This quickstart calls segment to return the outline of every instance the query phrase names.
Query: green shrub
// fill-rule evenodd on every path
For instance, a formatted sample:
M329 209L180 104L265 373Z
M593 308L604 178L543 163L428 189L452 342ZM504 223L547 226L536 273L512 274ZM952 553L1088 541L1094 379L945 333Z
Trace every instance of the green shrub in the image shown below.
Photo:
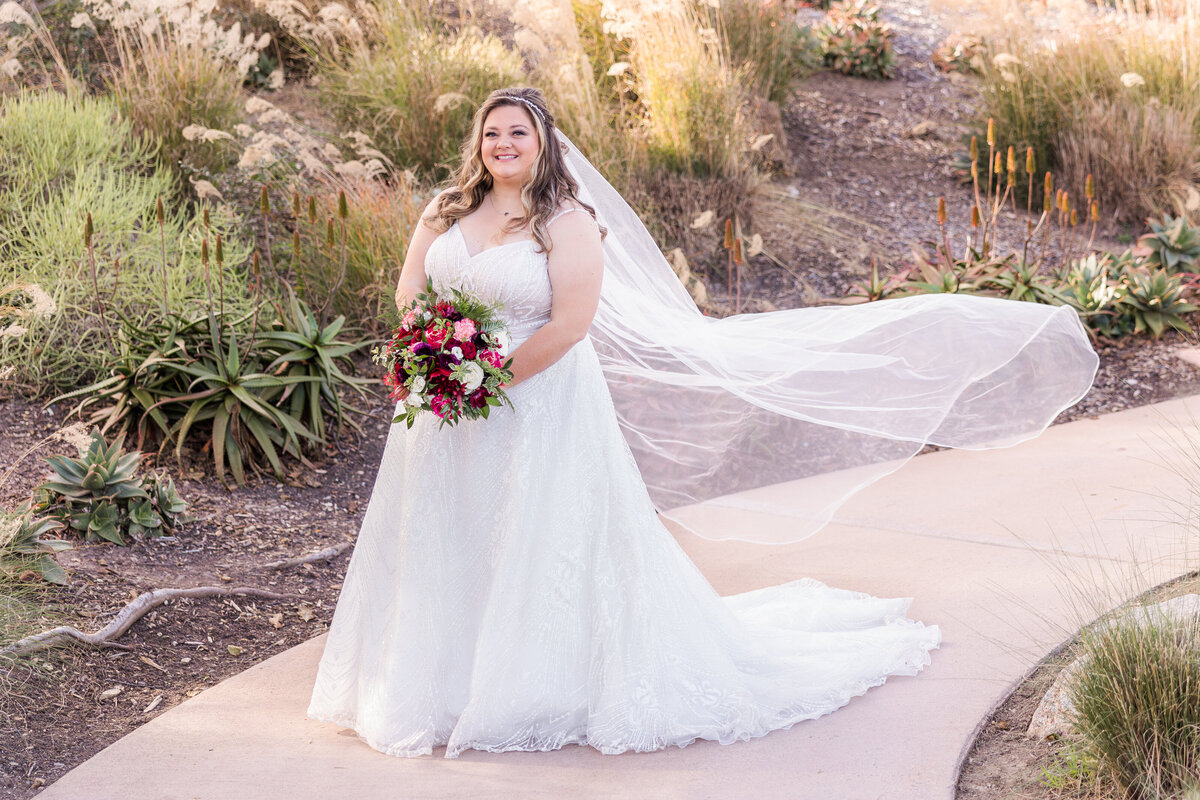
M131 134L131 124L121 119L110 101L104 99L27 92L0 102L0 286L15 282L39 285L53 301L57 311L25 321L26 336L0 338L0 367L14 366L16 379L35 393L52 392L89 382L103 363L106 329L116 311L142 320L165 300L170 308L188 308L206 296L205 276L199 257L201 238L225 232L228 267L220 278L228 307L245 310L250 306L246 281L233 266L243 264L250 250L231 233L237 222L227 210L215 209L207 230L200 216L189 218L166 203L160 225L155 209L160 199L173 197L177 184L167 170L154 166L153 145ZM85 223L90 213L94 231L90 251L85 242Z
M832 4L824 23L816 30L824 52L824 64L845 74L874 79L886 79L893 75L895 63L891 27L878 18L879 7L868 0L841 0Z
M1200 642L1200 626L1195 619L1186 622L1167 618L1152 618L1147 614L1116 621L1082 637L1085 664L1070 688L1076 708L1075 725L1100 772L1111 777L1126 795L1133 798L1159 798L1173 796L1200 780Z
M418 169L424 175L442 179L448 172L448 167L457 161L461 144L468 133L473 112L494 88L522 83L524 75L520 57L495 36L484 34L474 28L451 30L430 15L406 5L389 4L375 46L358 46L343 60L326 59L321 66L321 100L347 127L367 134L398 167Z
M176 493L173 481L154 474L147 479L139 478L136 473L142 453L123 453L123 436L108 444L98 430L94 432L88 449L77 459L64 456L52 456L46 459L55 474L35 489L35 512L85 536L87 541L108 541L127 546L126 535L139 539L164 535L186 520L186 504Z

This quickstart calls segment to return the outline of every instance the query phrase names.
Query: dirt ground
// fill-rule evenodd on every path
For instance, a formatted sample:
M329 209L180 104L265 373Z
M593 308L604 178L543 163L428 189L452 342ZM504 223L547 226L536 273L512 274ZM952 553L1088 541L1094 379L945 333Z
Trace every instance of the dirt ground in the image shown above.
M280 571L255 569L261 564L353 541L368 500L388 428L388 404L378 401L361 437L350 438L311 470L299 470L285 486L268 479L231 492L220 486L197 461L181 472L172 459L163 461L197 519L170 538L137 543L128 548L80 543L59 558L72 577L70 585L39 590L61 620L94 631L141 591L160 587L253 586L288 594L289 600L234 598L172 601L142 618L120 639L131 651L66 648L6 667L10 690L0 696L0 798L24 800L117 739L197 692L327 629L351 551L329 560ZM884 15L897 27L898 74L894 81L873 82L820 72L797 87L782 113L793 165L767 188L753 229L763 234L766 250L748 268L745 295L784 309L840 296L865 276L872 257L886 270L898 267L911 244L936 237L936 197L947 197L953 225L963 222L970 206L970 191L956 180L949 165L974 103L970 85L944 76L929 65L929 53L948 30L921 3L885 3ZM1174 333L1161 340L1098 344L1102 365L1093 391L1059 421L1114 411L1200 391L1200 372L1172 355L1188 341ZM1040 672L984 727L981 748L972 757L987 765L978 780L965 778L961 797L979 800L1042 795L998 794L989 775L1010 770L1006 754L1019 748L1040 755L1051 746L1017 740L1023 714L1031 713ZM12 464L26 449L64 424L63 410L9 397L0 401L0 465ZM27 459L0 491L0 505L15 507L46 474L44 455L74 453L58 442ZM101 700L101 692L120 686L120 694ZM797 217L816 224L797 227Z

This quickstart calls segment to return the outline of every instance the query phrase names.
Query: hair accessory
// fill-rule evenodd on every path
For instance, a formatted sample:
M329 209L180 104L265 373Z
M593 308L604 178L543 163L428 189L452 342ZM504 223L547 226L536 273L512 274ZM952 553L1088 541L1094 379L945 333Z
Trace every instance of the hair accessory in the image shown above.
M541 119L544 125L549 126L549 124L543 112L538 108L536 104L523 96L517 95L505 95L510 99L516 100L521 102L525 105Z

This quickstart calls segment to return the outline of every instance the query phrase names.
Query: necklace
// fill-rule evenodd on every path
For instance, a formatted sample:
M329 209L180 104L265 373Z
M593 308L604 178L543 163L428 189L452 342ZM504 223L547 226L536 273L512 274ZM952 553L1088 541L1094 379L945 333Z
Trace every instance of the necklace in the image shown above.
M490 204L495 211L502 214L503 216L508 217L513 212L505 211L501 211L496 205L494 201L494 192L489 192L487 196Z

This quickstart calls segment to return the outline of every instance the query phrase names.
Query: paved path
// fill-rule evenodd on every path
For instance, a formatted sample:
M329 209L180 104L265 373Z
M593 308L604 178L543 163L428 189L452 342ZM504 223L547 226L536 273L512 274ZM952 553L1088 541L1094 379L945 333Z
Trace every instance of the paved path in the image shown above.
M549 753L464 754L454 761L441 758L402 759L383 756L337 728L303 717L324 636L285 651L169 710L73 770L39 795L44 800L274 800L442 798L636 798L842 800L939 800L952 798L958 764L979 723L1036 661L1102 608L1197 565L1196 535L1164 512L1163 496L1185 497L1185 480L1162 464L1174 456L1169 440L1190 436L1200 441L1193 412L1200 416L1200 397L1055 427L1035 441L1002 451L927 454L864 492L842 510L835 524L800 544L774 548L683 538L684 547L723 595L810 575L832 585L884 596L916 596L910 615L943 628L944 644L917 678L895 678L831 715L749 742L724 746L702 741L682 749L608 757L582 746ZM720 524L787 524L758 516ZM1100 593L1063 591L1064 584L1101 587Z

